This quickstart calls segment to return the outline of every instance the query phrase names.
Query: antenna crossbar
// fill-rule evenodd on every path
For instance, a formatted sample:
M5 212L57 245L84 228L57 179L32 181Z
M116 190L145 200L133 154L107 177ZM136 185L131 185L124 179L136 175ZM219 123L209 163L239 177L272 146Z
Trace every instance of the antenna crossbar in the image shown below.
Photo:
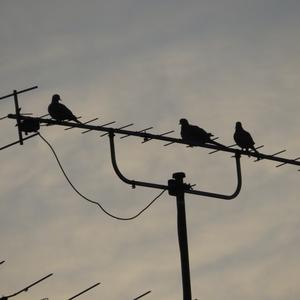
M152 134L147 132L139 131L132 131L122 128L116 128L86 124L82 124L64 121L60 122L51 119L41 118L33 118L33 117L13 114L9 114L7 118L14 119L20 118L18 119L22 120L29 119L34 119L39 120L40 124L56 125L68 127L75 127L92 131L100 131L109 134L109 132L113 132L115 134L128 135L133 136L140 137L147 140L157 140L164 141L170 143L184 144L190 146L195 147L199 147L216 150L224 152L249 156L253 157L257 159L262 159L276 161L282 163L293 165L300 166L300 162L294 159L288 159L279 157L274 154L270 155L259 153L259 154L251 152L251 153L234 148L228 147L224 148L216 145L205 143L207 144L195 144L191 145L187 142L179 138L170 137L163 134ZM275 154L282 153L283 152L279 152Z

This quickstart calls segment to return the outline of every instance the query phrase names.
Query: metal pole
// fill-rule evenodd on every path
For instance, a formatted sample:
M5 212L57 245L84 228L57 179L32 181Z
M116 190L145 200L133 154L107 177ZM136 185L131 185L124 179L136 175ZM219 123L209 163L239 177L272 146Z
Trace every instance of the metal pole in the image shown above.
M186 175L182 172L172 174L175 181L175 190L177 206L177 218L178 238L180 251L181 263L182 278L183 294L183 300L192 300L190 274L189 260L188 243L187 231L186 220L185 201L184 196L184 186L183 179Z
M13 92L15 107L17 119L17 125L18 129L19 141L20 145L23 145L23 138L22 133L20 129L20 108L18 102L18 93L15 89Z

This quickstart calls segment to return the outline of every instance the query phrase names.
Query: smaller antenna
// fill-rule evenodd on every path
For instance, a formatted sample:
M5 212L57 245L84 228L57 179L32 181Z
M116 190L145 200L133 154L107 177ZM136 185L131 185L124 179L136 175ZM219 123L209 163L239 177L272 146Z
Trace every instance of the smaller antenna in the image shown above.
M15 110L17 123L18 129L19 141L20 145L23 145L23 137L22 132L20 126L20 114L21 108L19 107L18 98L18 94L20 94L34 89L38 88L37 86L33 86L33 87L18 91L16 90L13 91L13 93L0 97L0 100L6 99L7 98L12 97L14 98Z
M26 287L19 291L15 293L8 296L4 296L0 298L0 300L8 300L6 299L11 298L23 292L27 292L30 288L36 285L42 281L53 275L53 273L51 273L35 282Z

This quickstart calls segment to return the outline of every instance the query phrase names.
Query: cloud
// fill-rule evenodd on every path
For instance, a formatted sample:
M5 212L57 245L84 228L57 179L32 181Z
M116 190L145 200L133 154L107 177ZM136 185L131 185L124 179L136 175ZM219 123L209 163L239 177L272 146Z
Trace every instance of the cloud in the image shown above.
M300 146L298 140L299 80L299 4L295 1L200 1L123 1L63 1L39 2L4 1L1 5L0 19L1 32L0 83L2 94L37 84L40 89L19 97L23 112L45 113L52 94L59 93L67 106L84 120L100 116L99 124L115 120L118 127L134 121L133 131L153 126L151 132L158 133L173 130L172 136L179 136L178 119L184 117L210 131L226 144L231 144L235 121L240 120L252 134L258 146L264 143L263 153L272 153L287 148L286 157L297 157ZM96 207L77 196L67 184L47 146L37 137L24 144L1 152L1 193L0 214L1 258L7 261L1 266L0 279L1 294L8 294L52 271L55 276L23 295L24 299L59 298L69 297L95 282L102 281L101 286L85 295L86 299L104 298L109 299L131 298L152 289L149 299L181 299L180 263L176 227L176 212L175 199L165 194L140 218L132 222L118 222L105 215ZM296 279L300 273L296 255L299 248L298 230L297 169L290 167L274 168L274 163L263 161L254 164L250 158L242 157L243 187L238 198L230 202L186 195L193 297L215 299L296 299L300 293ZM108 139L99 137L99 133L81 134L79 130L66 131L57 127L43 127L41 132L54 146L66 171L78 189L116 215L131 216L148 204L160 191L139 188L132 190L115 176L110 161ZM118 162L122 171L127 177L166 184L174 172L185 171L187 182L198 184L194 188L222 193L231 193L236 183L234 160L225 154L208 155L206 149L189 149L175 145L164 148L160 142L152 141L145 145L134 137L116 141ZM13 121L1 121L1 140L3 145L18 138ZM1 116L13 111L13 103L1 101Z

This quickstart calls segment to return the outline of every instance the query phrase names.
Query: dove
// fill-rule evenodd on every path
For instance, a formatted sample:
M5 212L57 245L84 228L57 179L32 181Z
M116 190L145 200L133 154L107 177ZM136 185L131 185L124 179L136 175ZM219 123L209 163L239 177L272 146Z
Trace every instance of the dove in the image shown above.
M74 121L78 123L81 123L77 118L71 111L71 110L64 105L58 102L61 101L60 95L56 94L55 93L52 97L52 101L48 107L48 111L51 117L57 121L70 120Z
M191 144L192 145L203 144L208 143L223 147L225 147L225 146L212 140L211 138L213 134L206 132L203 128L197 127L199 126L189 124L188 120L183 118L181 118L179 123L181 126L181 136L183 140Z
M243 129L242 124L241 122L236 122L235 131L234 136L233 136L236 143L242 150L244 150L249 153L249 151L250 149L254 151L257 155L258 154L260 153L255 149L254 145L255 143L250 133Z

